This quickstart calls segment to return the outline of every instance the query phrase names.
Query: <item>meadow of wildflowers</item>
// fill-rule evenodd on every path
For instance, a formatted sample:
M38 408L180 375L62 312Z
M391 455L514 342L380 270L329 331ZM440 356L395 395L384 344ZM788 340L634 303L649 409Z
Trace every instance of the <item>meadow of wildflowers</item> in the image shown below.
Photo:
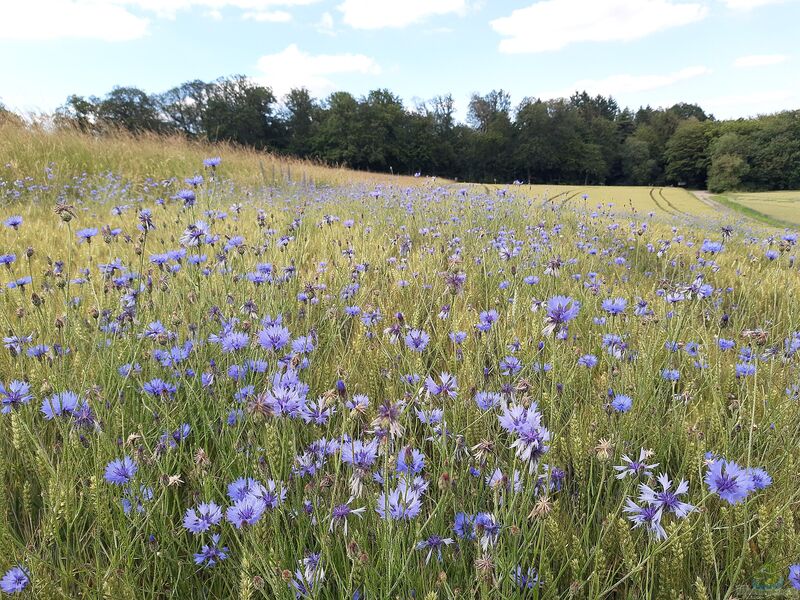
M30 598L728 598L748 590L800 588L800 448L800 280L796 232L759 229L723 213L715 220L556 204L523 188L363 182L329 188L300 183L271 188L239 184L223 158L209 157L181 179L127 181L118 175L84 176L55 185L46 174L0 180L0 315L3 346L0 353L0 590Z

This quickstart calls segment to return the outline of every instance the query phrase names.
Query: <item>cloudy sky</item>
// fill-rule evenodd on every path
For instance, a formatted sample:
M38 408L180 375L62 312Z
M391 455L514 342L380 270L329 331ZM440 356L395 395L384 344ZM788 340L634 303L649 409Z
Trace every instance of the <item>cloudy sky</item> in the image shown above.
M386 86L409 103L452 92L462 118L470 93L502 88L510 92L514 105L526 96L546 98L567 95L576 89L613 96L624 106L666 106L678 101L696 102L722 119L800 107L800 51L796 43L800 12L800 0L15 0L0 0L0 102L20 111L53 111L70 93L102 95L116 85L133 85L154 93L190 79L210 80L222 75L244 74L270 86L279 96L292 87L305 86L320 98L337 89L360 94Z

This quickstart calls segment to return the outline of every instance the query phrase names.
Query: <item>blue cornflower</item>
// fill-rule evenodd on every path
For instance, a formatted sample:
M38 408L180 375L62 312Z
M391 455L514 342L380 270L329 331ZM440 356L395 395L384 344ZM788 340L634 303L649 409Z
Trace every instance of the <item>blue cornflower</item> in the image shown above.
M196 509L191 508L187 509L183 522L183 526L193 534L197 534L206 531L212 526L218 524L222 518L222 512L220 507L213 502L208 503L200 503Z
M671 381L672 382L680 380L680 374L678 370L672 369L664 369L662 372L662 378L667 381Z
M670 490L672 483L666 474L660 474L657 479L661 486L661 491L657 491L645 484L640 484L639 488L640 490L639 500L655 506L664 511L671 512L680 518L684 518L696 508L692 505L681 501L677 497L688 493L688 483L685 479L680 481L674 491Z
M239 529L246 525L253 525L258 522L266 508L265 502L247 494L245 497L237 501L227 510L226 515L227 520L232 523Z
M475 539L476 535L474 526L475 522L475 515L460 512L455 515L453 530L459 539L460 538L470 540Z
M406 346L413 351L418 352L422 352L427 346L430 340L430 336L422 330L412 329L405 337Z
M631 409L633 401L629 396L625 395L615 395L613 401L612 399L611 406L618 412L627 412Z
M105 470L105 478L107 482L117 485L124 485L129 483L138 470L138 466L129 456L124 456L123 458L112 461L108 464Z
M724 500L731 504L736 504L744 501L749 494L757 488L751 473L741 467L736 462L719 459L711 462L705 476L705 481L710 491L717 494Z
M18 230L19 226L23 223L23 218L17 214L13 216L9 217L4 221L4 225L9 228L16 230Z
M613 316L623 314L627 306L627 300L623 298L610 298L603 300L601 305L602 309Z
M378 496L376 507L376 511L382 519L403 520L410 520L416 517L419 513L421 509L421 499L419 495L409 487L399 486L387 495L385 491Z
M228 558L228 548L224 546L219 548L220 535L215 533L212 537L212 544L203 545L200 552L194 554L194 563L200 565L204 568L210 568L214 566L219 562Z
M80 241L85 241L88 243L90 243L92 237L96 236L98 233L98 229L93 227L91 228L85 228L78 231L76 235Z
M554 296L548 300L547 305L545 322L544 335L549 335L553 333L557 327L564 325L578 316L580 305L578 301L570 297L560 296Z
M627 455L622 455L622 461L628 464L615 466L614 469L618 471L616 478L621 480L627 476L636 477L643 475L648 477L652 475L651 470L656 467L660 463L647 464L645 461L651 456L651 452L642 448L640 452L638 460L633 460Z
M481 391L476 394L474 399L477 406L482 410L486 411L500 405L502 401L502 396L497 393Z
M511 578L515 585L522 590L530 589L534 589L542 584L537 571L533 566L524 571L522 565L517 565L515 569L511 571Z
M221 345L223 353L231 353L246 348L249 344L249 337L246 333L231 331L222 336Z
M7 388L0 383L0 399L2 403L1 414L8 414L15 408L23 404L27 404L32 398L30 391L30 387L28 383L15 380L8 384Z
M78 395L70 391L57 393L43 400L41 410L44 415L46 420L50 420L60 416L67 416L71 415L78 405L79 399Z
M397 472L412 475L417 475L424 469L425 461L425 456L418 450L407 446L399 452L397 460Z
M457 395L457 382L455 376L442 371L439 378L440 383L438 383L430 376L428 376L425 382L425 386L429 393L435 396L444 395L454 399Z
M0 580L0 590L8 594L20 593L26 588L29 583L29 576L25 569L19 565L9 569Z
M437 535L433 535L428 538L417 543L415 548L418 550L428 550L425 561L426 565L429 562L433 552L436 551L438 561L442 562L442 548L454 543L453 538L443 538Z
M289 330L278 323L266 327L259 332L258 337L259 344L266 350L280 350L289 343L291 336Z
M203 160L203 164L205 167L214 169L221 164L222 159L219 157L210 157Z
M661 524L662 512L661 506L648 504L644 506L637 505L628 497L623 511L629 514L628 519L634 523L633 528L643 526L658 540L667 538L666 532Z
M736 378L740 378L750 376L755 374L756 370L756 364L751 363L742 362L744 363L737 363L735 367Z
M790 583L794 589L800 590L800 564L794 564L789 567L789 571L788 578Z

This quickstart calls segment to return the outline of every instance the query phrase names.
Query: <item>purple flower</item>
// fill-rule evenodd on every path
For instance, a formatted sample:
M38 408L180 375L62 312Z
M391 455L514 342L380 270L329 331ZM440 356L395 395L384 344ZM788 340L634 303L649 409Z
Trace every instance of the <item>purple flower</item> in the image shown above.
M258 337L259 344L266 350L280 350L290 342L291 335L288 329L278 323L269 326L259 332Z
M755 490L756 486L752 476L748 471L742 468L736 462L720 459L712 461L705 476L705 481L710 491L717 494L724 500L732 504L743 502L750 492Z
M116 485L124 485L130 482L138 470L137 464L129 457L125 457L109 462L105 470L105 480L110 483Z
M6 572L0 581L0 589L5 593L9 594L20 593L26 588L29 583L29 577L27 573L22 567L18 565L11 568Z
M422 352L428 344L430 340L430 336L422 330L412 329L405 337L406 346L413 351L418 352Z
M8 218L4 221L4 225L17 231L19 227L23 222L23 218L21 216L15 215Z
M789 571L788 578L790 583L794 589L800 590L800 564L794 564L789 567Z
M419 513L421 509L421 501L420 496L409 487L399 486L388 494L382 492L378 497L376 507L376 511L382 519L403 520L410 520L416 517Z
M439 379L441 383L436 383L434 379L429 375L426 380L425 386L429 393L435 396L444 395L448 396L450 398L455 398L457 395L457 382L455 376L442 372Z
M360 519L366 509L365 507L355 508L351 508L350 505L354 499L352 496L346 503L338 505L333 508L329 531L332 531L336 525L343 524L344 535L347 535L348 524L347 520L350 515L357 515Z
M436 551L438 561L442 562L442 548L454 543L453 538L443 538L437 535L434 535L417 543L415 548L418 550L428 550L425 561L426 565L429 562L433 552Z
M76 235L80 241L85 241L88 243L90 243L92 237L96 236L98 233L98 228L85 228L78 231Z
M613 316L623 314L627 306L627 301L623 298L611 298L603 300L601 305L602 309Z
M628 464L613 467L618 471L616 479L622 479L627 476L636 477L643 475L648 477L652 475L651 470L656 467L659 463L648 464L645 462L651 453L643 448L640 451L638 460L634 460L626 455L622 455L622 461Z
M611 406L618 412L627 412L631 409L633 401L629 396L625 395L615 395L613 401L612 399Z
M639 500L657 507L663 511L670 512L680 518L684 518L696 508L692 505L681 501L677 497L688 493L688 482L682 479L674 491L670 490L672 483L669 479L666 474L660 474L657 479L661 486L661 491L657 491L644 484L640 484L639 488L640 490Z
M397 460L397 472L412 475L417 475L424 469L425 459L424 455L418 450L407 446L399 452Z
M78 405L79 397L74 392L66 391L65 392L57 393L47 398L42 402L41 411L44 415L46 420L53 420L55 417L71 415Z
M266 506L262 501L252 496L246 495L245 497L237 501L227 510L226 515L227 520L232 523L239 529L246 525L253 525L258 522L265 510Z
M219 562L228 558L228 548L224 546L220 548L219 543L220 535L215 533L212 537L212 544L203 545L200 552L194 554L194 558L195 564L200 565L204 568L210 568L214 566Z
M32 398L30 391L30 387L28 383L15 380L8 384L7 388L0 383L0 400L2 403L2 408L0 411L3 414L7 414L17 407L23 404L27 404Z
M556 328L564 325L577 317L580 307L580 303L576 300L570 297L560 296L554 296L548 300L547 305L545 322L544 335L549 335L553 333Z
M639 506L629 498L626 501L626 505L623 509L624 512L629 513L628 519L634 523L633 528L644 527L658 540L667 538L666 532L661 524L662 510L661 506L651 505Z
M220 507L213 502L208 503L200 503L196 509L187 509L183 522L183 526L192 533L197 534L206 531L212 526L218 524L222 518L222 512Z

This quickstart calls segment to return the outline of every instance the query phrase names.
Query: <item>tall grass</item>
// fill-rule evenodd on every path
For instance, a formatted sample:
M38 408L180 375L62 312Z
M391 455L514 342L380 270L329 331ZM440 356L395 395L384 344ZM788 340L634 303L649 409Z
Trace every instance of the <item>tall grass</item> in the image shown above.
M618 214L607 206L574 209L514 191L389 184L370 180L321 188L310 180L278 189L261 185L259 154L215 149L224 162L213 171L201 167L206 147L175 140L93 139L18 131L0 138L17 177L25 169L34 179L6 197L2 218L21 215L22 224L0 228L0 252L16 256L1 268L0 321L5 337L0 363L5 411L0 420L0 572L19 564L30 580L22 593L32 598L506 598L732 598L766 585L788 593L788 567L800 558L798 469L800 330L796 236L763 233L742 224L726 239L718 224L681 217ZM653 526L632 527L627 500L646 506L641 494L661 473L688 484L686 513L659 515L665 538ZM767 471L773 482L733 505L703 481L715 460ZM187 511L212 501L226 514L238 496L259 504L265 514L239 529L227 516L196 535L183 526ZM548 299L567 295L581 304L576 318L548 330ZM242 476L275 483L275 497L265 501L228 488ZM406 503L420 502L404 519L383 518L388 493L407 486ZM344 458L355 441L377 441L374 462L360 471ZM638 460L641 448L657 466L617 479L624 455ZM127 186L127 180L197 174L204 182ZM64 203L57 215L42 168L51 163ZM139 467L129 478L109 474L109 465L127 456ZM217 564L194 560L219 534ZM530 431L500 419L528 408ZM516 443L533 433L540 437L532 461ZM473 535L454 527L460 512L478 519ZM480 391L496 394L496 405L479 407ZM181 186L194 190L194 202L176 199ZM336 520L345 503L364 512ZM442 373L454 376L457 384L442 391ZM629 411L614 408L623 395L633 400ZM679 372L677 381L663 378L665 369ZM610 311L604 300L625 298ZM81 399L70 408L63 392ZM291 341L276 342L283 326ZM724 351L720 338L736 343Z

